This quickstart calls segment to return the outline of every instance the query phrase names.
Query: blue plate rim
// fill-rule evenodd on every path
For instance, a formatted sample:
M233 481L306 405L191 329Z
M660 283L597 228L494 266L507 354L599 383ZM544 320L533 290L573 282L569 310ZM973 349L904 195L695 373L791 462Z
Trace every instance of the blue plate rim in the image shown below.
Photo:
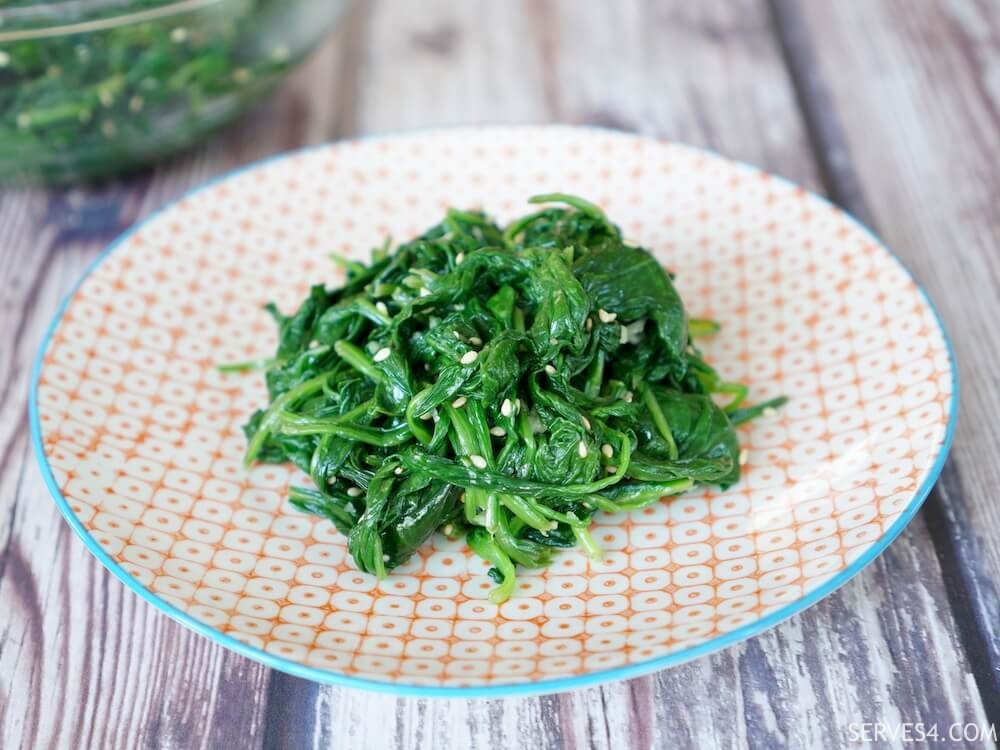
M558 123L523 123L470 124L397 131L313 145L272 155L214 177L171 200L122 233L91 261L59 305L39 344L30 379L28 411L32 445L45 484L68 524L82 541L87 549L135 594L179 623L221 646L281 672L320 683L417 698L450 698L489 699L560 692L641 676L708 655L759 634L800 613L839 588L875 560L912 520L939 478L951 448L959 409L959 373L953 343L934 302L899 257L862 222L824 197L788 179L709 149L614 128ZM85 280L115 251L144 226L174 206L218 184L273 163L356 141L365 142L421 135L445 135L520 128L533 129L587 131L648 141L654 144L690 150L734 164L755 173L767 173L777 184L804 189L808 195L833 208L891 257L905 271L930 309L947 348L952 385L947 430L934 464L900 516L865 552L825 583L796 600L755 621L697 645L640 662L573 676L535 682L460 686L443 686L408 684L357 677L295 662L249 645L184 612L147 589L106 552L82 525L58 486L44 451L38 405L38 388L45 354L68 306Z

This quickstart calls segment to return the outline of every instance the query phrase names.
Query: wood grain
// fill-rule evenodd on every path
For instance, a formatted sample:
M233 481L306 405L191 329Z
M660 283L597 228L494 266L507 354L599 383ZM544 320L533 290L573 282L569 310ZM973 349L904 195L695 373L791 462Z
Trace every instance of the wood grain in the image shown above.
M343 30L261 110L196 152L133 178L97 189L0 193L0 654L0 747L594 747L832 747L846 745L849 722L981 722L998 717L986 674L996 662L1000 544L981 531L1000 520L988 497L998 483L996 430L985 416L997 413L997 355L996 336L998 184L990 156L997 154L997 17L986 0L855 3L776 3L776 15L757 0L588 2L550 1L508 3L388 0L358 6ZM59 299L102 246L124 228L192 185L234 166L286 148L348 135L463 122L547 120L621 127L707 146L776 171L873 215L884 235L930 288L953 331L964 368L964 425L933 511L913 524L877 563L820 605L739 647L647 677L566 694L496 701L417 701L321 686L266 669L188 632L134 597L90 558L50 503L27 443L25 404L30 359ZM806 18L795 40L815 50L814 66L789 72L781 18L793 12ZM803 101L809 80L829 91L827 106ZM820 131L835 123L844 143Z
M924 516L935 530L935 542L945 562L950 594L957 611L969 617L966 635L982 693L991 717L1000 717L1000 594L995 583L1000 577L1000 543L994 531L1000 522L995 489L1000 486L999 439L995 416L1000 408L1000 391L995 373L1000 363L996 322L1000 283L1000 211L1000 178L995 166L1000 142L1000 5L970 0L921 2L882 2L863 8L855 3L803 5L808 34L814 43L818 74L838 112L852 166L874 224L929 291L952 335L962 383L962 407L954 451Z

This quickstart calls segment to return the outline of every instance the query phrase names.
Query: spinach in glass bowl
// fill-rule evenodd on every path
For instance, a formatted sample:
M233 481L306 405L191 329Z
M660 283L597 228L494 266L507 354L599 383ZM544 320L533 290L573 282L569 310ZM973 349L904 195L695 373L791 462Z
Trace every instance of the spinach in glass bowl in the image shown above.
M80 0L50 3L0 0L0 180L61 182L110 175L185 148L215 128L237 116L269 90L311 50L342 14L346 0Z

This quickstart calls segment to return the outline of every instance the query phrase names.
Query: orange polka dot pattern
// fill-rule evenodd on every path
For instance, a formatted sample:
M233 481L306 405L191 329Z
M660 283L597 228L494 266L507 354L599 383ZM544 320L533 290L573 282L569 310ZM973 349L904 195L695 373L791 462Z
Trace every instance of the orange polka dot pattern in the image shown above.
M44 358L38 395L44 451L62 493L91 536L146 589L202 622L278 657L334 672L401 684L474 685L538 682L642 662L714 639L788 605L827 581L872 546L907 507L943 447L953 382L944 336L922 295L894 258L837 209L770 175L685 147L623 134L567 128L471 128L339 144L277 160L214 184L157 215L124 241L86 278L66 309ZM439 537L382 582L356 570L342 537L328 522L297 512L284 500L288 484L308 481L289 465L241 469L243 421L266 400L260 374L220 375L214 365L271 354L274 328L260 306L271 299L289 311L313 282L340 280L327 252L363 258L387 236L407 239L436 221L447 206L483 207L503 221L524 212L528 195L566 190L598 201L629 237L650 248L672 270L691 315L720 319L725 328L703 347L727 378L750 382L755 400L787 393L788 407L741 430L748 457L743 480L729 491L700 490L627 516L598 518L595 536L607 553L600 563L568 550L547 570L521 572L516 596L499 607L487 602L487 565L460 544Z

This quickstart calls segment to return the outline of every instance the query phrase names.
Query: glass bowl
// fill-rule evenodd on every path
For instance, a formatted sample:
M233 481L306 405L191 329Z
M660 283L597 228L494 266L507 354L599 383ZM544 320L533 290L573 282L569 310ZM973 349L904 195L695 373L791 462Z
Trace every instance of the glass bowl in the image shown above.
M8 182L63 182L109 175L153 160L193 144L211 130L233 119L271 89L308 53L340 17L347 0L79 0L56 2L0 0L0 180Z

